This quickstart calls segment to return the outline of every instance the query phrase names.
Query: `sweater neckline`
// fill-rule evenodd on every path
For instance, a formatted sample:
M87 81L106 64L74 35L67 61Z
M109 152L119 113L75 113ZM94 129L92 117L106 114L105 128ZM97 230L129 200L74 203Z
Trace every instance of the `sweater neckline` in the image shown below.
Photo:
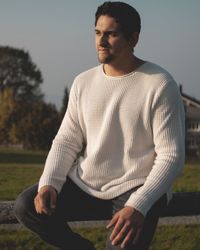
M146 65L148 64L148 61L146 61L138 67L136 69L129 73L124 75L118 76L112 76L106 75L103 68L103 64L100 65L101 74L106 78L108 79L115 80L124 79L134 75L139 71Z

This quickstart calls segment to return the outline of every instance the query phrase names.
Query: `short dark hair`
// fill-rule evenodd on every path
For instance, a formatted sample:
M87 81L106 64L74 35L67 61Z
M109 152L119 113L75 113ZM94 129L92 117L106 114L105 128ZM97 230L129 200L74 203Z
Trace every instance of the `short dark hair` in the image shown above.
M131 36L134 32L136 32L140 33L141 27L141 21L140 16L136 9L129 5L123 2L112 2L108 1L106 2L105 2L97 8L97 10L95 14L95 26L96 26L98 19L101 15L107 15L111 17L115 18L116 22L120 25L121 30L125 37L125 38L129 40Z

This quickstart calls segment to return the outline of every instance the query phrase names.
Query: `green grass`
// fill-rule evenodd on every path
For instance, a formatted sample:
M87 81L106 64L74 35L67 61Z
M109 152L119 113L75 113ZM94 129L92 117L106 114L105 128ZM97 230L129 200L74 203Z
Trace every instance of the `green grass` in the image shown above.
M22 190L38 181L43 169L45 160L48 152L36 151L12 150L0 149L0 200L14 200L17 196ZM183 192L187 192L200 191L200 164L192 164L185 166L183 173L176 181L174 185L173 191Z
M44 163L45 159L46 159L47 153L46 151L38 151L22 150L4 149L6 148L2 149L0 149L0 163L6 163L29 164L35 164Z
M200 225L192 225L188 226L160 226L158 227L150 249L151 250L196 250L200 249ZM42 241L36 236L28 231L24 230L14 231L0 230L0 250L9 250L13 249L18 250L55 250L56 248L50 246ZM104 228L100 227L101 228L92 228L76 229L81 235L89 239L94 243L97 250L104 250L105 243L107 236L107 232Z
M23 151L0 149L0 200L14 200L19 193L27 187L37 182L42 172L47 153L48 152ZM158 227L150 250L196 250L200 249L200 225L195 225L185 226L163 226ZM48 245L39 239L38 237L26 230L12 230L14 231L0 229L0 249L3 250L53 250L57 249ZM191 164L185 166L183 173L176 181L173 190L178 191L185 192L200 191L200 164ZM97 250L103 250L107 235L107 231L103 228L86 228L82 229L76 229L80 234L94 242Z
M0 200L14 200L20 192L29 186L37 182L38 182L39 178L41 175L44 165L45 160L46 158L47 152L41 151L16 150L15 150L1 149L0 152L0 174L1 172L0 179Z
M0 174L1 172L0 179L0 199L3 200L14 200L20 192L29 186L37 182L42 172L43 166L40 164L0 164Z
M200 248L200 239L199 234L200 236L200 225L181 225L177 226L161 226L157 228L156 233L151 246L150 250L199 250Z
M176 181L174 185L173 190L177 192L189 192L200 191L200 164L191 164L185 166L182 174Z

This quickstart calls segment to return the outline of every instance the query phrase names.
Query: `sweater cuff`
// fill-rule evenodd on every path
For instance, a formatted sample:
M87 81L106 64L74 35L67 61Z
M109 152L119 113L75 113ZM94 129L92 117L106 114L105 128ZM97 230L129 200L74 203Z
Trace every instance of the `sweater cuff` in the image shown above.
M142 197L138 195L135 193L133 193L130 197L125 204L125 206L128 206L132 207L141 213L142 213L145 217L147 213L151 207L151 205L148 199L144 197Z
M38 186L38 193L40 189L40 188L44 186L51 186L56 189L57 193L61 193L60 192L62 188L63 184L62 184L57 180L49 178L40 178Z

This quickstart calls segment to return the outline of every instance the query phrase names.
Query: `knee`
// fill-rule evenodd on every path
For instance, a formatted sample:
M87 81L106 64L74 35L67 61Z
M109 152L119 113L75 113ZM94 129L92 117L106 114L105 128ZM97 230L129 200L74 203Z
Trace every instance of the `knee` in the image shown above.
M35 198L34 192L30 192L30 190L26 190L20 194L19 195L15 201L13 209L16 217L20 222L23 222L26 217L32 213L33 213L34 209L34 196Z
M26 212L27 210L26 206L27 206L26 200L24 199L23 194L20 194L15 201L13 209L14 209L15 217L16 215L17 219L21 220L21 219Z

